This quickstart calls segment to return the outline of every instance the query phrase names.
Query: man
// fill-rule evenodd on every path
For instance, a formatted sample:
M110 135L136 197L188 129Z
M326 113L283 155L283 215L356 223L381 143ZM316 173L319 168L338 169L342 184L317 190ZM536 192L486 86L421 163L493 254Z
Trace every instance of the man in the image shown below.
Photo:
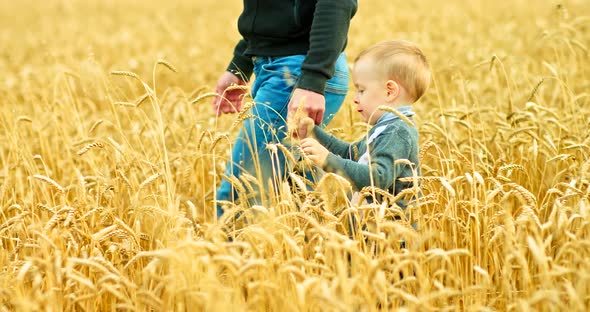
M280 143L287 135L286 123L287 115L293 116L301 103L302 109L317 125L325 126L341 106L348 89L348 65L344 53L350 21L357 9L357 0L244 0L244 9L238 20L238 28L243 38L236 45L232 61L217 82L216 92L221 95L212 102L216 114L240 112L242 107L242 100L246 90L238 86L245 86L253 72L256 78L250 89L255 103L249 111L254 117L244 121L232 150L231 158L227 165L225 175L239 177L243 172L255 177L261 182L249 202L253 204L268 204L268 190L276 187L285 174L285 162L283 153L267 149L268 144ZM237 199L237 194L227 179L223 179L216 196L217 200L233 201ZM218 218L224 212L218 204L217 213Z

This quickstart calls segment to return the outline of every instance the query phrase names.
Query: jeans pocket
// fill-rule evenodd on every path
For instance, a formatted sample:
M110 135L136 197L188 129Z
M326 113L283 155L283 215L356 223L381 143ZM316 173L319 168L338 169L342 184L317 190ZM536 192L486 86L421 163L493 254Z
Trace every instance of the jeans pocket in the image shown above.
M262 72L263 70L263 75L269 75L283 80L285 87L292 87L297 83L298 76L289 66L277 64L269 63L261 66Z
M346 95L348 90L349 80L349 72L347 59L345 54L341 53L335 64L335 70L334 74L331 79L327 81L325 90L327 93L331 93L339 95Z
M296 82L301 73L301 66L305 58L305 55L291 55L293 56L276 57L270 58L266 63L261 65L262 72L265 74L277 76L285 80L286 84L290 86L294 86Z

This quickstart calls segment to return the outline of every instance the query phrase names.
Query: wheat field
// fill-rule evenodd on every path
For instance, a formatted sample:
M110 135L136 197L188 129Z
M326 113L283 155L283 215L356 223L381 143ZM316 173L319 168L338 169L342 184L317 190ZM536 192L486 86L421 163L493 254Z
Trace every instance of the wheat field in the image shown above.
M346 199L347 181L335 175L326 175L312 192L283 182L279 194L268 207L246 207L238 203L229 206L237 211L255 212L255 222L241 223L213 219L214 195L243 115L214 116L210 103L215 81L228 62L238 35L235 24L242 1L29 0L0 2L0 278L0 311L260 311L585 311L590 304L590 2L583 0L529 2L524 0L421 1L359 0L359 10L352 22L347 50L350 60L366 46L386 39L407 39L418 43L429 59L434 74L430 90L415 106L420 139L423 196L404 214L394 207L351 203ZM367 132L349 97L329 128L337 136L350 141ZM350 216L356 216L364 228L349 236L347 232ZM251 180L235 183L241 193L247 193ZM294 185L305 183L294 174ZM228 242L226 231L236 238ZM391 221L396 214L403 220Z

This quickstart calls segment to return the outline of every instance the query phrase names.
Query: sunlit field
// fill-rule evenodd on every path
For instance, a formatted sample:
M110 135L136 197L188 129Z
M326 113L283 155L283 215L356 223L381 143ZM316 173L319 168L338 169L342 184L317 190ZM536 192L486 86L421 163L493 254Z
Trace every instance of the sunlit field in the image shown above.
M297 173L292 173L268 206L248 207L244 202L228 203L228 209L249 217L248 222L214 218L214 199L232 144L246 113L215 117L211 104L215 82L226 66L238 37L236 21L242 7L242 1L29 0L0 2L0 311L247 311L367 311L388 310L427 311L586 311L590 301L590 4L587 0L541 1L476 0L422 1L360 0L359 10L352 22L347 52L351 60L366 46L386 39L406 39L420 44L434 71L430 90L415 106L417 127L420 133L421 182L421 195L405 213L394 206L364 204L347 200L348 181L336 175L327 175L310 191ZM351 91L344 105L328 129L341 139L354 140L366 134L367 127L356 114ZM245 197L256 178L246 177L234 184ZM359 227L352 236L348 233L350 217L356 217ZM367 196L379 189L364 189Z

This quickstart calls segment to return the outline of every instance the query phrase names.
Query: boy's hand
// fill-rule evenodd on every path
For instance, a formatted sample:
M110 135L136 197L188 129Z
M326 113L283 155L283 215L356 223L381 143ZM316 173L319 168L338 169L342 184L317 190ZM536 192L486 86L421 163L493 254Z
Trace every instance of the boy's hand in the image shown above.
M301 119L300 118L297 130L297 137L301 139L303 139L309 136L313 136L314 120L309 117L305 117Z
M301 143L300 147L303 152L304 156L313 162L316 166L323 167L330 152L316 140L311 138L306 138L302 140L301 139Z

